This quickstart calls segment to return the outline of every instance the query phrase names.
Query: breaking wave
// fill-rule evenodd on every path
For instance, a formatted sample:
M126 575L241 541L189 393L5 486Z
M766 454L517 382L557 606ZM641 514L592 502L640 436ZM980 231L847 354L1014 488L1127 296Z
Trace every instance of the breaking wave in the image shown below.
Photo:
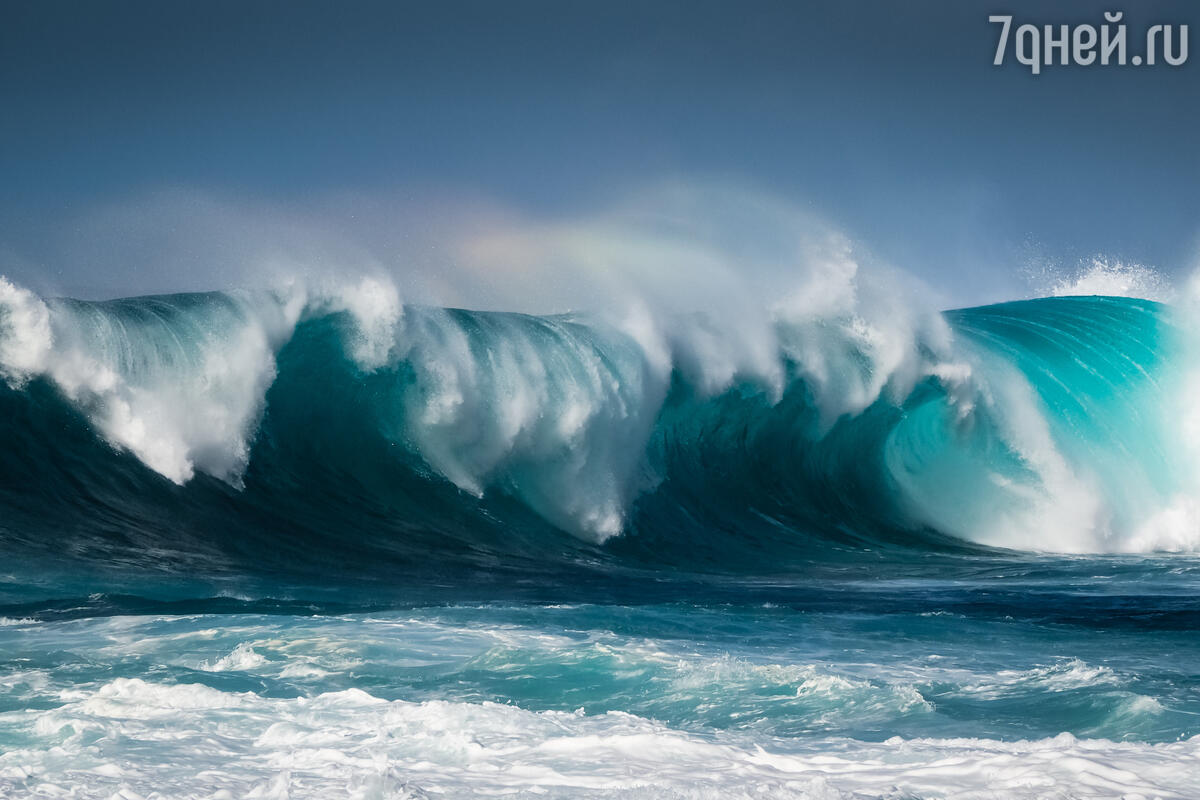
M0 504L5 545L104 561L263 566L329 559L392 560L671 562L730 568L884 550L896 553L1000 548L1079 553L1194 549L1200 541L1200 473L1193 446L1200 434L1188 404L1190 340L1176 310L1152 301L1111 297L1052 297L928 315L895 302L870 315L859 305L791 300L772 309L755 347L733 341L705 315L532 315L404 305L392 285L370 279L337 291L214 292L93 302L42 298L0 279Z

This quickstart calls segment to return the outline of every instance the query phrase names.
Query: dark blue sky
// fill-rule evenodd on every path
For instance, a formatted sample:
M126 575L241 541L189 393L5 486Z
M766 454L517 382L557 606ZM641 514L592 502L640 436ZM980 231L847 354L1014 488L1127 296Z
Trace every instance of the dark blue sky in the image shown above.
M121 251L122 265L79 219L169 189L285 209L331 196L396 197L419 207L426 197L477 196L538 216L585 212L648 180L730 180L790 199L825 216L887 260L944 285L966 302L1008 289L1031 260L1049 259L1067 266L1097 253L1176 271L1195 267L1200 246L1200 72L1194 62L1182 68L1055 67L1034 78L1021 65L991 66L997 29L986 21L990 13L1013 13L1019 22L1099 24L1109 4L1058 2L661 2L137 2L1 2L0 14L0 267L18 279L96 294L163 289L162 280L135 285L154 269L154 243ZM1200 4L1139 2L1124 10L1133 35L1155 22L1189 23L1200 37Z

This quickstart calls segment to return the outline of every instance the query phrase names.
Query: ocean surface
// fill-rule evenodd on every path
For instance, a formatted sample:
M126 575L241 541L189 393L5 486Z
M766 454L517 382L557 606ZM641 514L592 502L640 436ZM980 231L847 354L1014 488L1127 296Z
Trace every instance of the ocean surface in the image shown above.
M770 337L738 351L700 316L651 327L619 316L536 316L406 305L370 281L343 292L221 292L97 301L44 298L0 279L0 796L62 798L969 798L1200 798L1200 638L1200 360L1188 314L1145 299L1059 296L923 315L791 314L769 319Z

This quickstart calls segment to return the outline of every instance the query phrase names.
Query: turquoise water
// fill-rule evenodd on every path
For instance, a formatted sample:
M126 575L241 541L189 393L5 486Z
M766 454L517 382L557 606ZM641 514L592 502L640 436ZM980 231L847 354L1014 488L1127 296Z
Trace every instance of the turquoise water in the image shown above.
M0 795L94 797L1185 797L1199 794L1200 697L1194 464L1189 417L1190 337L1177 312L1146 300L1061 297L949 312L882 344L862 319L776 321L776 372L733 371L722 385L702 380L678 347L665 362L635 333L596 319L408 307L370 318L327 302L233 292L88 303L42 299L5 283L0 305L0 509Z

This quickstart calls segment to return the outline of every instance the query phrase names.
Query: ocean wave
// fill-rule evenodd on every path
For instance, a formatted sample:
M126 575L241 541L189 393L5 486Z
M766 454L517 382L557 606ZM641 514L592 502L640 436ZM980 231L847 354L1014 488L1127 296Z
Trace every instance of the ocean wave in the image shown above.
M384 554L403 559L674 561L727 570L881 549L894 552L993 547L1062 552L1195 550L1200 476L1186 399L1189 341L1175 311L1150 301L1097 297L1048 298L929 315L873 300L850 273L850 299L816 305L788 299L771 311L769 357L731 354L702 314L656 320L580 315L538 316L403 305L391 284L367 280L350 286L165 296L96 302L41 298L0 280L0 401L6 408L0 502L6 511L5 542L131 565L152 551L158 568L280 564L292 558L320 561L333 545L370 563Z

